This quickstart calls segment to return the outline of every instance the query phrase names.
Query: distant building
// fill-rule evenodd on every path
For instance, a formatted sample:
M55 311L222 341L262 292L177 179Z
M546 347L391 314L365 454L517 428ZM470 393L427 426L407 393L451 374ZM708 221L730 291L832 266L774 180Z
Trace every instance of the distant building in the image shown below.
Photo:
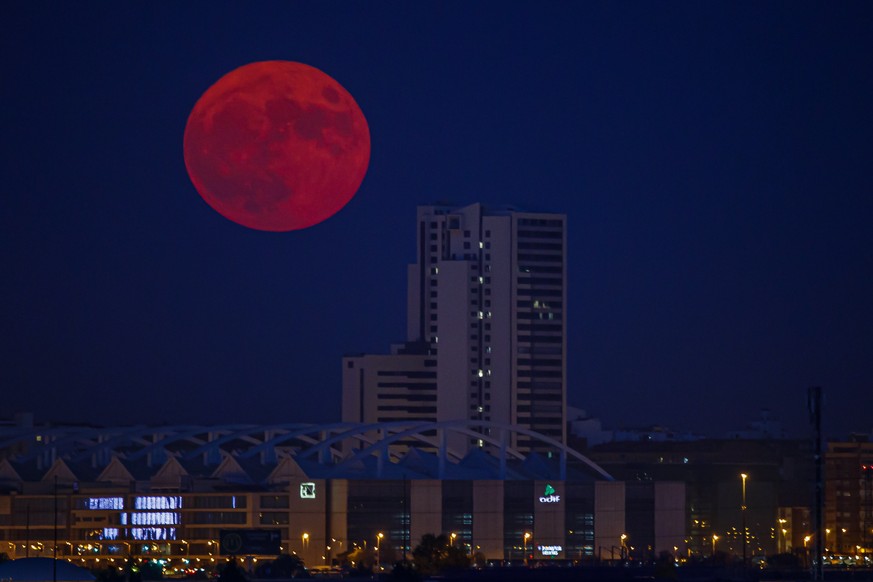
M689 520L687 538L690 551L697 556L709 556L713 547L713 535L717 536L717 549L735 555L742 555L742 474L747 474L746 493L747 555L752 556L770 555L783 548L803 549L803 537L808 534L808 510L813 498L813 469L811 440L702 439L692 441L664 440L612 442L587 449L584 453L617 478L624 481L683 482L686 486L686 509Z
M761 409L759 419L748 424L746 428L742 430L732 431L726 434L724 438L733 439L749 439L753 440L780 439L787 439L788 437L781 423L773 418L770 409Z
M347 356L343 360L343 421L380 422L401 418L444 421L466 419L509 424L544 434L559 443L566 443L566 216L559 214L534 213L475 204L464 207L437 205L418 207L416 237L417 261L408 267L407 345L394 348L391 354ZM547 451L555 448L520 433L513 433L511 445L521 450ZM486 446L483 438L455 435L447 445L457 451Z
M612 442L614 438L614 431L604 429L601 419L595 417L589 416L585 410L569 406L567 409L568 431L568 443L579 450L583 450L597 445Z
M826 536L825 545L834 552L844 554L873 553L873 443L868 435L855 434L846 442L829 442L825 457L825 516Z
M353 548L379 545L379 559L389 565L416 547L424 534L449 534L457 545L492 562L532 560L647 560L661 551L685 550L685 487L683 483L618 482L588 458L564 446L552 458L533 452L525 454L507 444L512 427L466 421L430 424L413 422L375 425L329 424L121 427L8 428L0 430L0 549L12 558L53 556L56 547L59 558L90 567L124 563L128 558L165 561L170 575L201 568L210 572L230 554L256 559L274 558L277 553L296 553L309 566L333 564ZM432 433L449 438L455 433L468 434L471 425L504 434L504 446L491 447L496 456L474 446L461 458L442 448L435 454L411 448L400 456L390 451L396 438L421 439ZM361 446L343 447L345 440L360 440ZM548 439L541 435L527 434L530 439ZM245 540L261 540L250 547Z

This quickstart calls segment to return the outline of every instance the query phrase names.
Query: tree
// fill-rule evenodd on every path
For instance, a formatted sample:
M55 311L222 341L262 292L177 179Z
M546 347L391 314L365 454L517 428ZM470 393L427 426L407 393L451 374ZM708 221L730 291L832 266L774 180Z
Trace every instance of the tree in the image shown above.
M238 565L235 558L232 558L221 571L219 575L218 582L247 582L246 576L242 570Z
M431 575L449 570L456 569L468 568L470 563L468 556L462 549L451 544L448 537L443 534L436 536L432 534L425 534L420 543L412 552L414 562L419 572L423 575Z
M281 554L275 560L260 563L255 571L258 578L292 578L303 577L306 573L303 561L297 555Z
M92 570L96 582L122 582L124 578L123 573L123 569L121 572L114 567L110 567L97 570Z
M163 577L163 568L159 563L152 561L148 561L140 566L139 571L142 580L146 581L149 580L161 580Z
M343 561L351 567L351 573L355 575L367 573L368 574L372 573L376 563L376 551L371 548L366 548L358 546L342 555Z
M659 579L668 578L675 579L677 575L674 556L670 553L666 551L661 551L655 563L654 576Z

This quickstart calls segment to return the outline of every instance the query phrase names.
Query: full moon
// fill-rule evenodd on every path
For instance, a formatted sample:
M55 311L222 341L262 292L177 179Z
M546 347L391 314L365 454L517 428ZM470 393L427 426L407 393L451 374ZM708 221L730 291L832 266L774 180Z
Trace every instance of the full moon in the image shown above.
M356 193L367 171L370 153L370 136L366 119L354 99L338 82L318 69L301 63L284 61L267 61L248 64L225 74L201 96L190 113L184 133L184 159L189 176L197 191L211 207L226 218L249 228L266 231L288 231L306 228L322 222L342 209Z

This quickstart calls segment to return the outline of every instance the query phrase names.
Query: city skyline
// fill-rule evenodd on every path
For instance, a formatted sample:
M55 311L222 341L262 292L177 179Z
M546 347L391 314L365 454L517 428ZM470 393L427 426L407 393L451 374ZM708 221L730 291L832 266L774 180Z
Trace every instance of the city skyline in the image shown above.
M567 402L615 427L659 424L717 435L753 422L765 407L796 436L807 431L806 389L820 384L825 390L825 432L832 437L873 428L864 400L873 383L873 237L869 161L873 156L872 5L858 1L841 4L583 4L426 3L408 6L311 2L261 4L256 8L194 2L178 5L93 3L82 7L18 1L7 8L3 26L3 171L6 195L0 221L3 275L0 279L2 417L33 411L39 421L129 423L329 421L339 419L343 355L380 352L405 335L405 281L416 206L438 202L501 204L567 215ZM185 172L181 140L187 117L202 92L225 73L246 63L269 59L297 61L319 68L346 87L359 104L373 134L370 167L359 192L339 214L314 228L279 235L246 230L219 217L201 201Z

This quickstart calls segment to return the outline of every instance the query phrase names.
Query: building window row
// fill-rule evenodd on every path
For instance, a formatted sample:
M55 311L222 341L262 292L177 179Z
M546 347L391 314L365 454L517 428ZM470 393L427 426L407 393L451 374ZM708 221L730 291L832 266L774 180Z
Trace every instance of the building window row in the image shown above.
M563 343L563 336L526 335L518 335L517 340L522 343Z
M517 285L544 285L561 286L564 280L560 277L533 277L519 276L517 279Z
M552 273L559 274L563 274L563 267L559 266L528 265L519 264L518 271L520 273L543 274L548 274Z
M517 222L518 226L535 226L558 227L563 227L564 223L563 219L553 219L531 218L519 218Z
M539 254L519 253L517 257L519 262L543 262L563 264L563 256L560 254Z
M561 243L528 242L523 242L521 241L517 243L520 250L544 250L559 251L563 250L563 244Z
M557 230L559 231L552 230L546 231L536 230L538 231L530 230L518 230L518 238L538 238L561 239L563 238L563 231Z
M382 400L401 400L411 402L435 402L437 398L435 394L389 394L381 393L377 395L377 399Z
M520 296L534 296L539 298L548 297L563 297L563 289L543 289L539 288L537 289L517 289L516 293Z
M395 412L399 411L413 413L436 413L436 406L420 406L398 405L379 405L376 409L380 412Z
M403 388L409 390L436 390L436 383L420 383L398 382L377 382L377 388Z

